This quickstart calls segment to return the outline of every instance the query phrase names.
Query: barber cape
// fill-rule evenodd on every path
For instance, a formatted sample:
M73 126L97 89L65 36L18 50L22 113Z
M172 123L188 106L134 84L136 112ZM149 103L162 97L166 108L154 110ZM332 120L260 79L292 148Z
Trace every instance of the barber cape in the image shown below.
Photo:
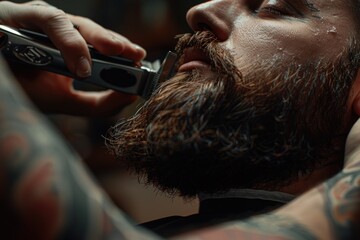
M186 216L172 216L140 224L164 237L169 237L189 231L197 230L206 227L230 221L243 219L260 214L268 212L280 207L294 199L296 196L280 192L269 191L249 189L233 189L227 192L219 194L208 194L200 193L198 196L200 201L199 210L197 214Z

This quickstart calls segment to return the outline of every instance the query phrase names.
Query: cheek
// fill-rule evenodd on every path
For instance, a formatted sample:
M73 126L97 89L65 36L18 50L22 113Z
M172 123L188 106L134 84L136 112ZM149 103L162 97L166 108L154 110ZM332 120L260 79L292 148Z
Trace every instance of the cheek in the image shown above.
M228 40L224 44L227 49L231 49L234 55L236 65L245 67L251 65L255 62L261 62L265 61L270 64L275 61L303 63L310 60L329 59L337 55L343 50L341 38L337 28L334 24L328 23L321 23L315 27L307 23L287 20L255 20L250 18L247 20L242 20L235 23L233 32Z

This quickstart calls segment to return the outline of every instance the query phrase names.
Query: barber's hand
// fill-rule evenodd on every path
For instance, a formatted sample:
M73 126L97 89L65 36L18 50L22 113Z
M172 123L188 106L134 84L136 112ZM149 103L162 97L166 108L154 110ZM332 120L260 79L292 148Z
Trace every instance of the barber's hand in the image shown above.
M124 37L112 31L105 29L92 21L85 18L68 14L42 1L34 1L22 4L18 4L6 1L0 1L0 24L11 26L17 28L22 28L44 32L61 52L64 58L66 64L71 72L80 77L86 77L90 75L91 71L91 59L87 44L91 44L100 52L107 55L119 55L133 60L136 62L142 60L146 54L144 49L132 43ZM126 94L116 93L112 91L98 92L91 92L91 93L74 90L72 86L72 80L69 78L41 71L28 70L22 68L14 70L14 73L32 100L37 104L39 108L45 111L79 115L90 115L95 116L115 113L136 99L136 97Z

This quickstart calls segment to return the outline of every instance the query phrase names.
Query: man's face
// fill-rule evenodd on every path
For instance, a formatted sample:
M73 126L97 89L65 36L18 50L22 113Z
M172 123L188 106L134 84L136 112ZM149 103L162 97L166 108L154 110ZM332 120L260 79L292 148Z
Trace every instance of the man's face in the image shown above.
M297 180L298 174L307 174L324 163L339 159L342 154L347 125L344 120L347 113L347 101L352 82L357 71L358 63L353 60L352 35L354 26L348 6L340 0L336 2L318 1L311 4L303 0L236 1L218 0L204 3L191 9L187 16L190 26L197 32L193 35L184 35L179 41L177 48L180 55L179 72L175 77L163 83L133 118L123 121L109 131L108 145L128 168L145 176L146 181L168 192L179 192L186 197L202 192L213 192L236 188L258 187L275 189Z
M269 62L279 60L288 64L294 61L300 64L308 62L309 60L322 59L326 61L334 60L344 49L348 48L350 37L354 37L355 28L350 11L351 7L349 1L336 0L332 1L324 0L241 0L237 1L229 0L206 1L206 2L191 9L186 16L190 25L195 31L208 29L214 33L224 48L232 52L235 59L235 65L242 69L254 62L265 60Z

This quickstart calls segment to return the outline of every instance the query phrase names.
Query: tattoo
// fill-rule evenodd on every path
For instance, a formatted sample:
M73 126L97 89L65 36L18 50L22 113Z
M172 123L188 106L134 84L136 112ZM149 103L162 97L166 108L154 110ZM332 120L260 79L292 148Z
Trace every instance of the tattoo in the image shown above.
M329 180L324 184L325 192L325 208L326 214L332 226L333 232L337 239L360 239L360 161L355 161L347 166L345 170L340 174Z
M147 239L153 235L145 230L140 230L118 209L114 207L107 197L94 182L76 154L65 143L45 118L39 114L17 87L15 82L4 68L5 64L0 60L0 153L1 157L0 164L0 182L5 183L0 194L8 199L0 199L7 204L8 216L0 215L4 219L17 219L10 224L19 234L18 238L51 239Z

